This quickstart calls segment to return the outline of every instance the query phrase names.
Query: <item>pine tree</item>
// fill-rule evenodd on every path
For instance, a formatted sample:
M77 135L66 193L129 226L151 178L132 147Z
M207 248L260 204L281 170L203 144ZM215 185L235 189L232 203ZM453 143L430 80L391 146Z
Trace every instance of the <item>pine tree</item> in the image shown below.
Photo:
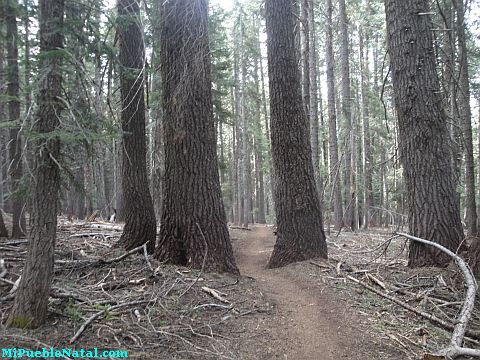
M175 264L201 268L212 271L238 273L231 246L221 194L218 171L214 122L212 114L211 77L208 34L208 2L204 0L180 0L173 2L164 2L162 7L161 44L161 74L163 82L163 90L165 142L165 183L159 246L154 254L159 260Z
M315 182L311 154L308 120L304 111L302 100L300 77L297 61L293 28L294 20L292 4L290 0L267 0L265 4L266 15L268 66L270 97L272 153L274 180L274 197L277 222L277 240L271 257L268 264L269 268L279 267L294 262L316 257L327 257L327 250L320 208L320 204Z
M122 184L125 201L125 224L123 232L118 244L129 250L146 243L150 254L155 249L156 227L156 221L152 198L149 190L146 163L145 105L144 100L145 54L140 15L140 0L118 0L118 14L120 58L120 82L122 103L121 114L123 135L122 176Z
M35 168L33 186L33 200L32 227L30 231L30 244L27 252L25 265L16 294L14 303L7 321L8 326L27 328L34 328L43 324L47 316L47 308L53 274L58 205L58 193L60 186L60 171L59 166L60 154L60 141L58 137L53 135L59 126L59 118L62 107L58 100L61 96L62 90L62 54L58 52L63 46L63 36L62 32L64 11L64 0L39 0L39 7L40 15L39 22L41 71L43 76L39 88L37 99L38 106L34 130L38 135L36 146Z
M454 251L458 249L463 238L463 232L458 204L456 200L452 165L450 159L447 121L439 96L439 83L435 67L435 55L433 49L431 23L429 16L428 2L424 0L386 0L386 12L389 52L392 78L398 122L400 153L407 193L409 230L412 235L436 242ZM448 256L436 249L419 243L411 243L409 254L409 266L446 265L451 260Z

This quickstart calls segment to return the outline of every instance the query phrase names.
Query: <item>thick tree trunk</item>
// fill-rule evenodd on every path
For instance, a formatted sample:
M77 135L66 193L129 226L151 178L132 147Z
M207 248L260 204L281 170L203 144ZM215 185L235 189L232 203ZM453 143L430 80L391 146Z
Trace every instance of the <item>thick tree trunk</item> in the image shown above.
M332 20L333 8L331 0L326 0L326 10L327 14L326 31L326 55L327 91L329 134L330 178L331 176L333 189L332 193L333 197L334 225L336 230L343 228L343 207L342 202L340 165L338 151L337 128L336 111L335 88L334 62L333 43L333 24Z
M118 244L129 250L146 243L149 252L153 252L155 246L156 230L156 222L153 204L149 189L146 162L145 104L144 99L145 56L140 14L139 0L118 0L119 30L119 53L121 68L120 75L122 104L121 115L123 135L122 184L125 202L125 224L123 232Z
M61 57L46 56L50 52L64 47L62 37L64 4L63 0L39 0L40 18L39 22L41 71L42 75L37 99L38 107L34 130L40 137L36 144L36 155L33 194L33 221L30 233L30 241L24 268L14 302L7 323L11 327L32 328L40 326L46 321L47 313L47 308L53 274L55 240L56 234L58 203L58 191L60 187L60 170L57 163L60 158L60 142L58 138L51 135L59 125L61 106L58 100L62 95Z
M279 267L294 262L316 257L327 258L327 250L318 195L316 188L312 163L308 121L303 108L301 94L300 76L295 53L293 26L294 22L291 0L266 0L266 12L267 46L270 95L272 154L274 172L274 198L277 223L277 240L271 257L268 264L269 268Z
M449 139L446 116L442 109L432 38L427 0L386 0L386 14L389 51L396 108L398 120L400 158L403 166L409 212L409 231L412 235L439 243L453 251L457 251L463 238L463 231L460 218L460 212L456 200L452 166L450 160ZM443 266L451 262L448 257L433 248L414 242L410 245L409 266L439 265Z
M155 123L153 141L153 166L152 193L156 218L158 223L160 222L162 212L163 190L163 176L165 169L164 138L163 123L163 109L160 102L162 81L158 71L153 74L152 88L152 92L158 100L154 105L152 111ZM161 28L160 27L161 2L155 3L153 13L155 16L153 27L154 44L153 49L154 53L152 62L155 69L159 68L160 64L160 53L159 44Z
M467 230L469 235L477 235L477 218L475 188L475 169L473 149L473 140L471 119L470 96L469 74L468 63L468 56L465 31L466 25L464 19L464 0L454 0L457 16L456 24L458 40L459 82L459 97L458 101L460 118L463 132L463 137L465 149L465 201Z
M5 8L6 37L7 53L7 83L9 121L16 123L10 130L9 149L10 162L9 165L9 172L11 180L11 190L13 194L13 215L12 238L16 238L25 236L26 226L24 208L24 194L19 193L20 182L23 176L22 153L22 145L21 136L19 131L20 111L20 96L19 75L18 54L17 3L12 1L7 1Z
M208 35L208 0L178 0L163 2L162 13L161 52L161 71L163 82L163 91L166 169L163 207L159 244L155 254L158 259L165 262L213 271L238 273L234 258L226 221L219 180L214 123L212 115L211 76Z

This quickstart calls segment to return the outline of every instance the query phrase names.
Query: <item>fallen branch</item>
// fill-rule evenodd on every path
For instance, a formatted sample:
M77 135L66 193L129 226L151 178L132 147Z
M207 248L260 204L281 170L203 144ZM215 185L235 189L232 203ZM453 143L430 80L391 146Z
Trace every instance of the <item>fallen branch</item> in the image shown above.
M139 251L144 249L145 244L137 247L117 257L109 259L86 260L56 260L55 263L65 265L82 266L86 267L87 266L98 266L111 264L122 260Z
M471 336L467 328L474 306L476 293L478 287L472 272L470 268L462 258L448 249L437 243L403 233L396 233L396 235L404 237L412 241L418 242L435 247L448 255L454 259L456 264L460 269L464 276L467 288L464 302L461 310L453 330L450 346L439 351L439 353L434 356L443 356L447 359L454 359L462 355L480 357L480 350L467 348L462 347L463 341L465 334Z
M210 295L216 299L224 303L230 303L230 301L229 301L220 295L220 293L216 290L205 286L201 288L202 291Z
M85 330L89 324L90 324L97 318L103 315L107 311L112 311L120 308L132 306L150 302L150 300L143 300L139 301L136 301L125 303L120 304L112 306L113 307L106 308L96 313L91 316L85 321L74 335L69 341L69 344L73 344L81 335Z

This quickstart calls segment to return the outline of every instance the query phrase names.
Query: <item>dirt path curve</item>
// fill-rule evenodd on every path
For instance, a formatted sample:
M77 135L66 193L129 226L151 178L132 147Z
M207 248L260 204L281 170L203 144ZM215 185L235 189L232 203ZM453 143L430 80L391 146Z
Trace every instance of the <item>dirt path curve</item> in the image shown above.
M363 353L362 349L368 348L365 337L352 327L355 321L345 306L340 302L334 300L334 296L329 289L324 289L316 283L315 279L309 279L307 274L297 274L290 268L267 270L265 266L273 248L274 238L271 228L263 226L255 226L249 231L243 231L235 247L238 266L243 276L248 276L256 279L257 285L267 300L271 300L275 306L275 312L273 320L267 324L271 340L280 339L282 341L273 341L271 345L276 346L276 349L269 349L269 355L261 358L293 359L332 360L341 359L353 359L362 360L371 359L371 354ZM257 356L263 351L258 350Z

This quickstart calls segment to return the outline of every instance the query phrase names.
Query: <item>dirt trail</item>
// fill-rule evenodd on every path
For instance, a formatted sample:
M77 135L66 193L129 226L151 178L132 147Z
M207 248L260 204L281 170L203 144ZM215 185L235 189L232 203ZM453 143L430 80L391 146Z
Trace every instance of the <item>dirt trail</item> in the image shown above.
M330 290L318 285L315 279L308 278L308 274L298 274L290 268L267 270L265 266L273 248L274 237L270 228L262 226L254 226L251 231L243 231L235 247L236 251L237 263L243 276L248 276L256 279L257 285L267 300L272 301L275 306L275 313L272 320L262 325L268 328L269 337L273 340L263 344L271 348L265 350L257 349L257 357L262 354L261 358L329 360L340 359L353 359L362 360L371 359L373 354L378 355L377 351L372 352L372 344L363 334L353 327L356 321L350 310L333 296Z

